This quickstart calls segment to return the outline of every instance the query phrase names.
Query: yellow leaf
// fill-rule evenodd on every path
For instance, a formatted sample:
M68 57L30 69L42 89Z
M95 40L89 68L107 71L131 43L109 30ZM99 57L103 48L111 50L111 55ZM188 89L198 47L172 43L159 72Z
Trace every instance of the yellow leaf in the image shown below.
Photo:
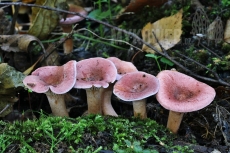
M224 33L222 21L220 17L218 17L208 26L207 33L207 39L210 40L214 40L216 43L222 41L223 39L223 33Z
M28 75L33 71L35 67L38 63L39 62L42 60L43 56L42 54L35 63L23 72L24 75Z
M154 47L160 51L162 51L160 46L159 43L160 43L162 47L166 50L170 49L180 41L180 37L182 33L182 29L181 31L182 25L182 16L183 10L181 9L178 13L172 16L163 18L153 23L154 24L148 23L142 30L142 36L143 40L154 46ZM155 53L156 52L145 45L143 45L142 50L146 52L153 53ZM157 39L154 38L156 37Z
M224 34L224 40L228 43L230 43L230 19L227 20L225 31Z
M59 16L58 12L45 9L41 8L33 8L32 11L32 25L29 30L28 33L37 37L42 40L46 39L48 36L54 29L59 23ZM59 7L59 4L63 4L66 3L66 0L37 0L36 3L37 5L41 5L54 8L57 7Z

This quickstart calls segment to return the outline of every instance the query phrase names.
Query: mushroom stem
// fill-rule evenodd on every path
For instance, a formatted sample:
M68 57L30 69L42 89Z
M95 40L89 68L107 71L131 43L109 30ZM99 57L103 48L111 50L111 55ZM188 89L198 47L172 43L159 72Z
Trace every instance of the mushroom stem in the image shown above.
M91 87L93 88L90 88L86 89L87 100L88 108L88 114L102 114L101 103L101 94L102 96L101 91L102 91L101 88Z
M103 97L102 102L102 111L104 115L108 115L118 117L118 115L113 108L111 104L111 98L113 90L113 85L115 84L110 84L108 88L101 89L103 90L102 93L102 99Z
M52 112L54 116L59 116L64 117L64 116L68 117L69 115L67 110L66 107L64 99L64 94L56 94L50 91L49 91L45 93L47 94L46 95L48 99Z
M68 38L68 40L67 38L63 44L64 55L65 54L70 54L73 50L73 38Z
M167 123L167 127L172 133L176 134L180 126L183 116L184 113L172 111L169 111L168 121Z
M69 54L70 53L73 51L73 38L68 38L68 40L67 38L63 44L63 49L65 54ZM64 25L62 26L63 32L68 33L70 33L72 30L72 25Z
M142 119L146 119L147 118L146 107L146 98L143 99L134 101L133 100L133 105L134 117L140 117Z

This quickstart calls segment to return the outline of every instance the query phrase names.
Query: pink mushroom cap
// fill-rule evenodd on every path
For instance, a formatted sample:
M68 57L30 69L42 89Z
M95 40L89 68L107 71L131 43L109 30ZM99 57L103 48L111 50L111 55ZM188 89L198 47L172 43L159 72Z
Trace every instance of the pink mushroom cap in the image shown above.
M160 84L160 88L157 94L156 93L156 97L159 103L165 108L172 111L179 112L190 112L199 110L205 107L211 103L215 97L216 94L214 89L206 84L198 81L195 79L182 73L175 71L167 70L163 70L165 71L162 71L156 76L159 80Z
M74 85L76 81L76 61L73 60L68 62L62 66L47 66L41 67L37 69L30 75L25 77L25 79L23 81L24 85L26 86L33 91L37 93L45 93L50 89L53 93L58 94L62 94L68 92Z
M68 14L65 20L63 19L60 20L60 24L66 25L69 24L73 24L81 21L85 18L83 18L77 15L69 14ZM72 12L76 12L81 14L85 16L88 14L86 10L80 6L74 5L70 4L72 5L69 5L69 11Z
M131 101L140 100L148 97L157 93L159 88L159 84L158 79L154 76L150 74L143 72L140 71L136 72L131 72L126 74L121 77L121 79L116 82L114 86L113 93L119 98L125 101Z
M110 61L106 59L98 57L94 58L91 58L82 60L78 62L76 66L77 72L75 88L82 88L82 89L94 87L100 87L107 88L109 85L109 83L113 83L116 80L117 70L114 64Z
M106 58L111 61L115 64L115 65L117 69L117 80L118 80L125 74L131 72L138 71L136 67L135 67L133 63L125 61L123 61L116 57L108 57L110 58Z

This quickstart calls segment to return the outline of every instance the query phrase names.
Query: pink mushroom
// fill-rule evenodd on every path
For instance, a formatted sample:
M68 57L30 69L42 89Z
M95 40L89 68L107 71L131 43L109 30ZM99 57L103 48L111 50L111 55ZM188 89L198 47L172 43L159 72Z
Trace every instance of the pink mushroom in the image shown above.
M177 133L178 130L184 113L189 112L200 110L210 104L213 100L216 94L214 89L206 84L198 81L191 77L176 71L166 70L160 72L157 76L157 79L158 77L160 83L160 87L159 91L156 95L156 97L159 103L165 108L169 110L170 110L168 119L167 128L174 133Z
M62 66L49 66L41 67L37 69L30 75L25 77L23 81L24 85L28 88L37 93L45 93L48 99L53 115L58 116L69 116L66 108L64 98L64 94L68 92L74 85L76 81L76 61L70 61L68 62Z
M114 84L110 84L108 88L104 88L102 92L103 96L102 94L103 101L102 99L102 111L104 115L116 116L116 117L118 116L114 109L113 108L111 104L111 97L113 92L113 88ZM119 80L124 74L131 72L138 71L136 67L133 64L133 63L120 60L119 58L113 57L106 58L114 63L117 70L117 78L115 79Z
M126 74L121 77L121 79L116 82L114 86L113 93L119 98L125 101L133 101L133 104L134 116L142 118L142 119L147 118L146 107L146 98L157 93L159 88L159 84L158 79L154 76L150 74L143 72L137 71L139 72L131 72Z
M115 64L115 65L117 69L117 80L118 80L125 74L131 72L138 71L137 69L133 64L133 63L125 61L123 61L116 57L108 57L110 58L106 58L111 61Z
M66 20L62 19L60 20L60 24L63 30L63 32L68 33L69 33L73 30L72 29L73 24L74 24L83 20L84 18L81 17L76 15L68 14L66 18ZM73 40L72 38L68 38L64 43L63 46L65 55L66 54L68 54L72 52L73 50ZM69 6L69 11L73 12L77 12L83 15L87 15L87 11L83 8L80 6L75 5L71 4Z
M102 89L105 88L109 87L109 84L114 82L116 79L117 71L115 65L110 61L106 59L98 57L94 58L91 58L82 60L78 62L76 66L77 68L77 72L76 83L74 87L77 88L85 89L86 90L87 98L88 110L88 114L102 114L101 103Z

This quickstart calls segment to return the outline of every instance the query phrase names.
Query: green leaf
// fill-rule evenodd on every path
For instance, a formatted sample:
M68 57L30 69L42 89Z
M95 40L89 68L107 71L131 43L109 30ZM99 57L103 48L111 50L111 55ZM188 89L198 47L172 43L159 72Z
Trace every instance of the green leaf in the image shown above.
M147 54L144 56L149 57L156 59L156 60L160 57L162 56L158 56L154 54Z
M173 62L168 59L164 57L163 56L160 60L161 62L166 64L170 66L173 66L175 64Z
M98 17L101 12L99 9L98 9L91 11L88 15L88 17L96 19L97 15Z
M105 12L101 12L101 10L97 9L95 10L91 12L89 12L91 13L87 16L93 18L94 19L101 20L107 18L110 14L110 10L108 10Z
M128 140L124 140L127 146L130 147L132 145L130 141Z
M100 19L104 19L109 17L110 15L110 10L105 11L107 12L102 12L100 15Z

